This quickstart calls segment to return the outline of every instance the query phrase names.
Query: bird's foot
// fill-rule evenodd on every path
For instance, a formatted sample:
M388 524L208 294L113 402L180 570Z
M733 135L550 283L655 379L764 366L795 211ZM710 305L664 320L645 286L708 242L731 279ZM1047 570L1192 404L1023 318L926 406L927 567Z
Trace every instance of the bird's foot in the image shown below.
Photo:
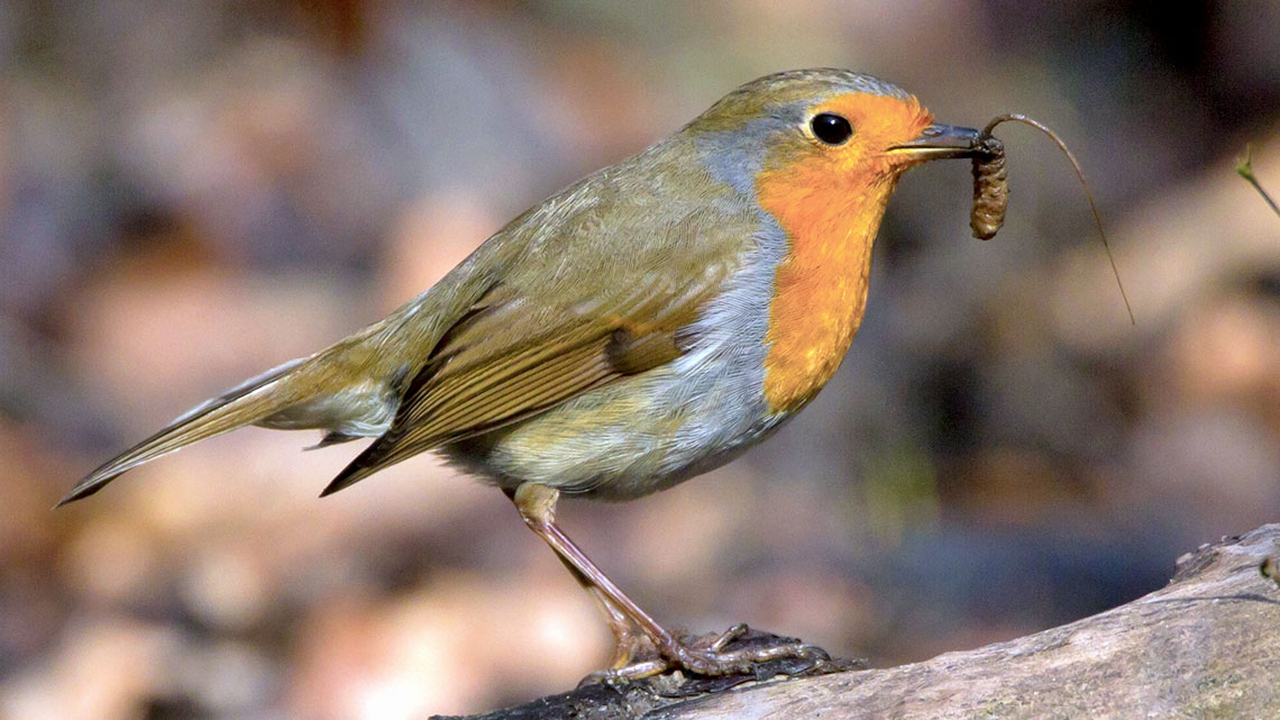
M678 639L673 639L657 650L658 656L635 661L590 675L582 682L628 682L676 670L689 674L708 677L748 676L754 679L766 679L778 674L792 675L809 671L820 665L831 661L829 654L821 648L790 638L750 631L745 624L739 624L720 634Z

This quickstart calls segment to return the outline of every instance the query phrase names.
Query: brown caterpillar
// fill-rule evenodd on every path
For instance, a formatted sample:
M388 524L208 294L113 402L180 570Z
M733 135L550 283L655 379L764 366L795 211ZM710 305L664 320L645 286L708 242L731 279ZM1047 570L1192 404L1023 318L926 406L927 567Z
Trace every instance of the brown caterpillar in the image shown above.
M1107 240L1095 202L1079 163L1063 141L1045 125L1022 114L1011 113L994 117L983 129L972 147L976 152L972 160L973 196L970 224L975 238L986 240L995 236L1003 225L1009 202L1008 173L1003 143L992 135L994 128L1002 123L1011 121L1025 124L1037 129L1055 142L1070 162L1082 185L1101 239L1131 322L1136 322Z
M1009 198L1008 173L1003 143L991 134L988 126L979 138L976 149L981 153L972 158L973 192L973 202L970 219L970 225L975 239L988 240L995 236L1003 225L1007 210Z

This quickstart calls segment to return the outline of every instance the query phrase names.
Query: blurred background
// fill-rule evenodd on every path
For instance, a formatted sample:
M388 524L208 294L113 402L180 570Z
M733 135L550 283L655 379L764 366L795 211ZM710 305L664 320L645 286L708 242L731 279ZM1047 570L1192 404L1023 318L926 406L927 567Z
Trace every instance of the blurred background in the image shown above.
M669 625L707 632L743 621L886 666L1025 634L1115 606L1164 584L1179 554L1280 517L1280 221L1233 169L1249 143L1260 182L1280 193L1280 3L1027 2L1011 0L592 2L145 1L47 2L7 0L0 10L0 716L17 719L233 718L390 720L486 710L568 688L608 660L611 640L596 610L501 494L421 457L322 502L315 495L357 451L348 445L301 453L318 435L246 429L138 469L93 499L52 513L50 506L86 472L201 400L280 362L315 351L415 296L515 214L581 176L669 134L738 84L777 70L828 64L871 72L908 88L945 123L980 126L997 113L1021 111L1054 127L1083 162L1138 322L1130 325L1078 181L1053 143L1026 127L1003 125L1014 195L1004 232L985 245L968 236L968 164L933 163L906 176L883 223L866 321L840 373L813 405L771 441L724 469L628 506L562 503L563 525L640 603Z

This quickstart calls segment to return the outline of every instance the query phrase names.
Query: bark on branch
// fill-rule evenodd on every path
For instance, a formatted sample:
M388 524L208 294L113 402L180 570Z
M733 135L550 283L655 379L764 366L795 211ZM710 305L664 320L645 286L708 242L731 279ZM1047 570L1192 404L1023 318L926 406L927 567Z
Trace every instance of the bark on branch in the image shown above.
M1107 612L1025 637L894 668L843 672L725 687L687 685L678 675L621 687L591 686L471 720L541 720L545 718L684 720L756 718L1093 718L1187 717L1280 718L1280 597L1274 560L1260 573L1264 561L1280 554L1279 523L1205 547L1179 558L1175 576L1167 587ZM674 697L684 691L697 697Z

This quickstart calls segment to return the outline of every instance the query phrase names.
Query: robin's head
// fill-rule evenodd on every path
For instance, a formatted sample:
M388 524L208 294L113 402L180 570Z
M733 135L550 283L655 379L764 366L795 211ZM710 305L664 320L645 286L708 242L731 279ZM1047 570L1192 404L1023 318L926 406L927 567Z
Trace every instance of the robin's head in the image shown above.
M893 85L870 76L842 70L816 69L781 73L758 79L730 93L685 128L685 139L693 142L694 155L714 181L724 182L768 214L762 234L782 232L787 250L772 279L764 395L772 412L792 412L810 400L836 370L860 322L866 299L872 246L883 213L898 178L909 167L931 159L975 155L980 135L977 130L934 124L930 113L911 95Z
M712 175L746 192L763 176L791 175L797 186L857 194L860 188L893 182L906 168L931 159L972 156L978 130L932 124L932 116L913 96L894 85L871 76L838 69L811 69L778 73L749 82L724 97L686 128L693 136Z

